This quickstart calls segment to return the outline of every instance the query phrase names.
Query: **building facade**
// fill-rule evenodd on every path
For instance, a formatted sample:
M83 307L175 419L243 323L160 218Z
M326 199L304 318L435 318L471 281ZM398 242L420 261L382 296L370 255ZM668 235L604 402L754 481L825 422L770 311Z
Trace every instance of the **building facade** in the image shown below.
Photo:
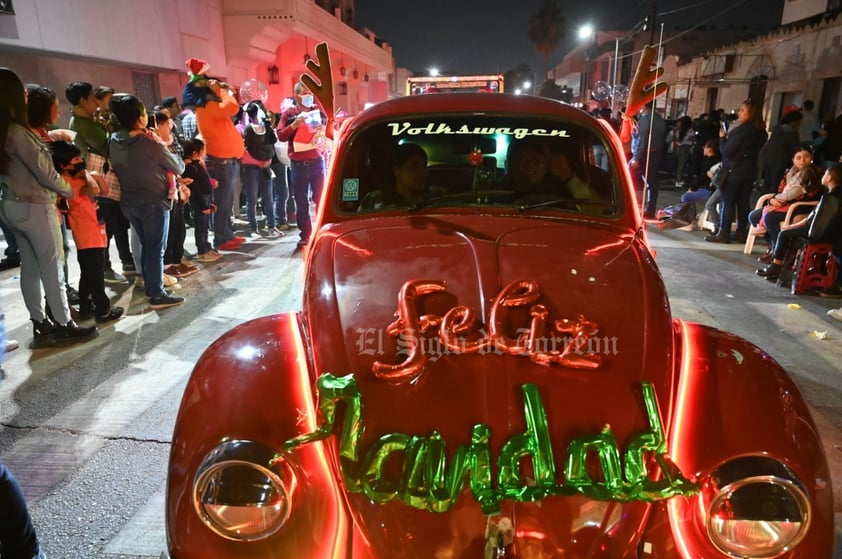
M694 117L721 108L733 113L746 98L762 100L764 118L770 127L776 123L787 105L801 106L806 99L813 100L821 120L831 120L842 113L842 2L838 0L786 0L780 27L772 32L735 41L735 36L713 31L692 30L665 36L662 46L661 62L666 71L662 79L669 87L666 94L657 99L657 106L667 118L675 118L687 114ZM636 67L642 47L649 42L646 34L623 35L615 33L598 33L592 42L583 43L566 55L547 77L573 90L573 102L590 110L611 105L611 97L607 101L594 96L596 84L627 85ZM618 110L622 108L621 98L616 105Z
M62 92L70 81L85 81L138 95L150 107L171 94L178 97L188 77L185 62L190 57L202 58L210 64L210 74L228 82L236 92L246 80L256 79L268 87L270 109L278 110L282 99L292 94L292 86L304 71L306 57L315 56L315 44L325 41L330 49L337 108L354 115L369 103L383 100L400 91L390 47L369 30L354 28L353 0L332 1L292 0L150 0L141 3L128 0L31 0L14 3L13 13L0 13L0 65L12 68L26 82L49 86L57 92L64 108L64 122L70 115Z

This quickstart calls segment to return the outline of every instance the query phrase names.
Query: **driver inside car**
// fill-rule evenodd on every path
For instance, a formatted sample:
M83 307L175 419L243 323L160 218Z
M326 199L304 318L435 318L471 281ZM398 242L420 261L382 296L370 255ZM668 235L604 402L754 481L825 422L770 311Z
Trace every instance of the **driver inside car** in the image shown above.
M413 143L405 143L396 147L391 158L392 186L371 192L364 197L360 205L360 211L399 207L413 207L423 200L430 197L430 193L425 189L428 157L426 151L420 146Z

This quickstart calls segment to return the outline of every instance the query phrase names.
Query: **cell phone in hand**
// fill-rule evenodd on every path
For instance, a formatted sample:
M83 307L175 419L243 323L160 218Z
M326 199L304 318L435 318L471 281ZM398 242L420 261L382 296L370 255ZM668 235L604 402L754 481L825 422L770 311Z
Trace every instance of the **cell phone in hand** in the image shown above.
M720 123L721 129L723 133L727 133L727 125L726 121L721 121Z

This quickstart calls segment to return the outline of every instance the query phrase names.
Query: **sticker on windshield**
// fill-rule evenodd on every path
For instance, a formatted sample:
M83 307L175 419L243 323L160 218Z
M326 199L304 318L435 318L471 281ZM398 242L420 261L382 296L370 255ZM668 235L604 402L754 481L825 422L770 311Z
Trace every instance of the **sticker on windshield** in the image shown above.
M407 135L411 136L428 135L501 135L512 136L519 140L529 136L544 137L562 137L567 138L571 137L568 131L563 129L527 128L505 127L493 127L471 126L464 124L460 126L432 122L425 124L415 124L407 122L398 123L393 122L387 124L393 136L400 136Z
M343 180L342 197L342 202L354 202L359 200L359 179L355 178L347 178Z

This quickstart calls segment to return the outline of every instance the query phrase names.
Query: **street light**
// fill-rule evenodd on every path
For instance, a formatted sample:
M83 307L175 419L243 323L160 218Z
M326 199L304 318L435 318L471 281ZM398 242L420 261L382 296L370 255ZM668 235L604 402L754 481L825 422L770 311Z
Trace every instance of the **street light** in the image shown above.
M595 31L592 25L588 23L579 27L578 34L578 38L582 41L586 41L584 51L585 60L582 75L582 82L580 85L581 106L586 110L589 99L589 83L590 77L589 72L590 68L590 52L591 42L595 36Z

